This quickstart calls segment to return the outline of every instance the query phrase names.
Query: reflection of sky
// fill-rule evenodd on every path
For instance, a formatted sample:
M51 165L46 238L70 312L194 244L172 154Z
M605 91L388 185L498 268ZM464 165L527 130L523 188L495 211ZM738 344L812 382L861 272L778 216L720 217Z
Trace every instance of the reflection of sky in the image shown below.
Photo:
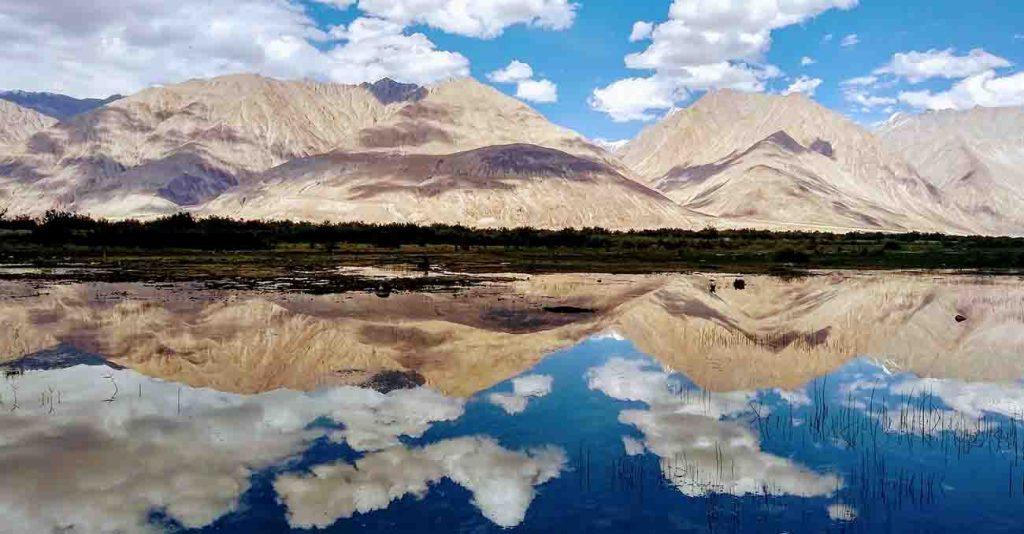
M247 397L189 388L98 365L30 372L0 382L0 515L19 532L45 532L73 525L81 532L158 530L165 526L233 532L273 532L313 526L336 531L425 532L522 530L612 532L637 531L914 531L940 524L939 531L960 529L1017 531L1024 523L1018 512L1024 493L1024 471L1013 462L1022 452L1010 439L1024 394L1021 384L968 383L895 374L867 359L857 360L799 390L709 393L680 375L667 372L624 340L604 335L550 356L534 368L463 401L423 388L383 394L350 386L309 393L280 391Z
M341 425L336 435L357 450L374 450L398 444L398 436L419 436L434 421L457 418L463 412L463 403L426 389L399 391L384 395L371 390L347 387L306 394L282 390L249 397L187 387L147 378L130 370L84 365L57 370L35 371L7 378L1 389L4 404L0 414L0 471L5 475L0 487L0 509L10 524L18 524L27 532L43 532L73 524L80 531L139 530L146 522L149 512L157 508L186 527L201 527L237 508L239 496L246 490L251 472L273 465L297 453L326 430L310 425L324 416Z

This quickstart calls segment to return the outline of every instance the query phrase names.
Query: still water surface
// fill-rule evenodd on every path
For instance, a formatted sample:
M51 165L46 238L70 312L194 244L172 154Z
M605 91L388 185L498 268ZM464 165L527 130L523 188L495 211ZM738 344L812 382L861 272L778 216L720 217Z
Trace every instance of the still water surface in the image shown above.
M6 361L0 389L0 532L282 532L317 528L332 532L948 532L1021 532L1024 519L1024 292L1018 279L881 273L872 275L828 274L790 280L748 276L743 291L719 275L716 293L708 292L708 277L564 275L516 278L455 293L327 296L209 291L189 286L90 285L36 286L20 283L0 284L0 359Z

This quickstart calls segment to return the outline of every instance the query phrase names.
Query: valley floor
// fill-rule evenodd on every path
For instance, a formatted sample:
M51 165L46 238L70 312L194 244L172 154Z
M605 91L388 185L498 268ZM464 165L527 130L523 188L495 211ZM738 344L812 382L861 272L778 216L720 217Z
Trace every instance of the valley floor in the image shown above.
M1024 274L1024 242L1005 249L973 248L970 242L949 243L914 241L896 246L893 241L859 240L819 248L807 242L777 237L787 245L767 251L757 243L737 243L729 238L720 238L699 249L666 249L655 246L641 249L546 247L471 247L467 249L449 245L407 245L389 249L366 245L343 245L329 249L298 244L280 245L268 250L211 251L180 249L149 250L117 248L100 249L78 246L11 246L1 240L0 279L21 279L55 281L142 282L160 283L195 282L211 288L289 290L321 294L364 290L385 292L458 288L500 278L505 273L610 273L713 272L794 275L817 269L888 269L959 270L1014 275Z
M458 286L476 283L480 274L573 272L638 274L662 272L797 273L814 269L885 269L966 270L1005 274L1024 274L1024 239L933 234L834 234L815 232L776 232L741 230L664 230L616 232L596 228L559 230L515 229L475 229L459 226L374 225L358 223L324 224L197 219L185 214L143 223L135 221L109 222L53 212L42 219L0 219L0 279L22 279L129 282L199 282L209 286L300 290L325 293L364 289L384 291ZM382 268L389 274L383 277L366 274Z

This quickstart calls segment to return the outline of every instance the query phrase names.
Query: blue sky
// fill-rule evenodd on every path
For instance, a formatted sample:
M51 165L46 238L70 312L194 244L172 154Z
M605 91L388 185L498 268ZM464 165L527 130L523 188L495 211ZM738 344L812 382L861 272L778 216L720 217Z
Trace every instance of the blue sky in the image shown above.
M802 77L793 90L813 90L813 99L869 125L893 112L1024 104L1024 0L976 0L968 4L951 0L259 0L107 0L86 5L60 0L0 0L0 32L8 43L0 52L0 89L44 90L84 96L130 93L149 86L246 70L280 78L309 78L354 84L386 75L404 81L426 83L469 73L511 95L519 95L555 122L592 137L612 140L630 137L675 106L686 106L709 88L726 87L781 93ZM530 65L532 72L502 84L488 77L514 60ZM633 35L637 21L651 22L651 30ZM843 47L844 38L856 34L857 44ZM862 77L858 86L842 82Z
M1005 59L1014 65L996 70L1000 75L1015 74L1024 59L1024 0L976 0L966 10L963 2L951 0L862 0L850 9L830 9L802 22L771 31L772 43L763 61L778 67L784 74L768 81L766 90L782 93L799 75L823 80L813 95L816 101L866 124L883 120L893 111L921 111L906 104L885 105L869 108L850 101L840 82L869 74L891 60L895 53L954 49L953 55L963 56L976 48ZM591 137L613 140L632 137L647 123L643 121L616 122L587 103L594 89L628 77L642 76L650 72L626 68L624 56L645 50L649 42L630 42L629 38L635 21L663 22L668 18L671 0L616 1L612 0L581 0L572 27L556 31L520 25L508 27L499 38L484 39L455 35L420 24L406 30L425 33L440 49L457 51L469 59L473 76L482 80L514 59L530 64L538 78L549 79L558 85L557 103L530 103L552 120ZM934 78L911 84L903 81L870 93L894 99L901 90L947 91L957 79ZM361 14L356 6L342 12L320 5L313 9L328 24L348 23ZM844 37L856 34L859 42L853 46L841 46ZM493 84L510 95L517 93L515 85ZM699 97L699 91L678 103L683 106ZM815 64L801 65L803 57L814 58Z

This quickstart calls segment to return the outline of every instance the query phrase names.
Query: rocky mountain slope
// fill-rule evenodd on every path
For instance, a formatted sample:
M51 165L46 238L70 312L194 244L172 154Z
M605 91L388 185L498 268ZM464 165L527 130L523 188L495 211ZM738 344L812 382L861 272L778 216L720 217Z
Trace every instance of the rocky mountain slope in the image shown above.
M55 120L32 110L4 100L0 100L0 152L5 148L23 142L37 132L53 125Z
M782 229L815 229L841 231L919 228L931 223L892 209L856 189L834 181L833 177L846 175L834 160L799 143L783 131L778 131L743 151L713 163L670 171L656 181L654 187L682 205L718 217L720 225Z
M528 226L548 228L601 226L607 228L698 226L705 218L676 205L662 195L630 179L607 163L532 144L494 145L447 155L337 152L293 161L267 172L259 183L238 187L204 206L201 212L250 219L302 219L306 220L466 224L479 227L507 227Z
M375 153L380 156L358 158L365 177L377 165L397 171L394 159L414 154L446 155L513 143L556 149L568 160L581 157L609 167L612 174L625 172L614 159L573 132L553 125L523 103L470 79L455 80L427 88L417 88L387 80L362 86L280 81L249 75L235 75L146 90L40 132L4 158L0 175L0 203L12 213L37 215L49 209L72 210L106 218L149 217L200 207L228 191L243 190L258 183L269 200L282 196L268 190L262 172L296 160L288 169L302 168L308 157L330 153L353 154ZM527 223L532 219L511 215L524 208L519 197L504 197L495 193L471 202L469 207L452 206L447 212L481 213L472 220L492 218ZM582 201L610 191L596 189L588 194L558 174L549 177L533 171L532 179L553 178L540 192L523 193L523 199L539 193L553 199ZM683 212L651 190L616 201L627 205L652 204L637 210L639 217L649 212ZM267 178L286 190L295 190L294 183L283 182L279 171ZM406 196L397 211L417 209L416 198ZM667 215L654 222L638 218L635 225L669 225ZM601 213L601 205L579 205L579 210ZM268 205L258 213L271 216L279 207ZM563 225L555 212L548 215L552 225ZM623 178L628 190L645 189ZM491 191L508 189L501 184L485 185ZM479 170L471 166L453 171L462 174ZM558 183L575 190L561 195ZM427 178L430 170L423 167L420 178ZM328 218L340 220L345 210ZM446 201L459 202L459 197L445 197ZM347 174L355 169L338 169Z
M988 227L1016 229L1018 234L1024 226L1024 107L976 108L972 110L931 112L919 115L897 115L881 126L877 134L886 144L905 156L921 175L937 187L962 209L973 217L986 222Z
M617 153L626 164L654 187L682 205L722 219L722 224L779 229L803 227L831 230L911 230L972 232L980 229L945 200L938 190L870 133L844 117L821 106L802 95L778 96L730 91L710 92L690 107L678 111L646 130Z
M607 153L571 130L552 124L542 115L523 103L471 78L461 78L442 83L427 89L423 95L376 124L345 140L337 148L348 151L384 151L420 154L449 154L490 146L513 144L529 144L556 149L570 154L592 158L610 160Z
M4 163L6 183L0 182L0 199L5 198L11 212L37 214L51 208L73 210L105 217L143 217L178 211L184 207L198 205L251 178L254 174L294 158L325 152L392 111L364 88L303 82L283 82L246 75L238 75L150 89L59 124L35 136Z

